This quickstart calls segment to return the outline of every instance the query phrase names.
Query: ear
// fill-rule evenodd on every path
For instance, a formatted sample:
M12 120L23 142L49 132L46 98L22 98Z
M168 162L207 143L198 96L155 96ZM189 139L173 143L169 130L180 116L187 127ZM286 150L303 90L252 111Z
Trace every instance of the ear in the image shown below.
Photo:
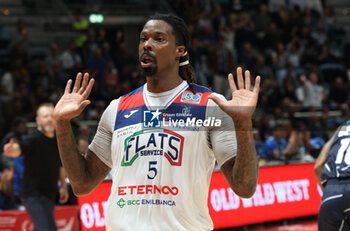
M178 58L179 58L185 53L186 49L184 45L180 45L182 46L177 46L176 49L176 53Z

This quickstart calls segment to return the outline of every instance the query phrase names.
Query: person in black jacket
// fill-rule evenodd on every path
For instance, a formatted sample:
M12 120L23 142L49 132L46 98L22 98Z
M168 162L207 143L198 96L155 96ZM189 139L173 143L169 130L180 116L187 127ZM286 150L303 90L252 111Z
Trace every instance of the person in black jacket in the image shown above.
M24 205L34 224L34 229L37 231L45 230L46 231L56 231L57 229L54 217L54 207L56 196L58 179L60 182L60 203L65 203L69 197L65 180L66 175L60 160L55 133L55 125L52 117L54 106L49 103L44 103L38 107L36 121L38 126L36 130L21 141L17 142L11 139L9 143L4 146L4 155L11 157L24 156L24 173L22 185L21 200Z

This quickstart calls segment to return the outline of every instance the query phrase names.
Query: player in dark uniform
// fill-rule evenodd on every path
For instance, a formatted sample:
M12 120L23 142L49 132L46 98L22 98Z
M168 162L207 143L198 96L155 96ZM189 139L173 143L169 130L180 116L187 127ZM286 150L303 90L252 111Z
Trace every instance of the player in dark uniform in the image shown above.
M319 231L331 231L335 230L339 231L346 230L350 230L350 152L350 119L347 122L340 126L323 148L315 163L315 173L319 183L323 191L323 195L318 217L318 223Z

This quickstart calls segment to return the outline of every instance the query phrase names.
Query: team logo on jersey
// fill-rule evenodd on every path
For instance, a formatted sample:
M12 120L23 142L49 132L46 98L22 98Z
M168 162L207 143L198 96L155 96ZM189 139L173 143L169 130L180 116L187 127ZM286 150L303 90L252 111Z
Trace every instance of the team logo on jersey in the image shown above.
M140 131L135 133L128 137L124 141L124 155L122 159L121 166L131 166L136 159L140 157L153 156L164 156L169 161L171 165L181 166L182 157L183 149L184 137L172 131L164 129L157 131L152 130L146 131Z
M124 207L126 203L124 199L122 197L117 203L117 205L121 208L123 208Z
M160 119L161 111L160 113L158 108L157 110L148 110L144 111L144 120L143 125L145 128L160 127L161 123L160 124Z
M183 93L181 98L181 102L195 104L199 104L201 100L202 96L202 94L200 93L193 94L192 92L186 91L184 92Z

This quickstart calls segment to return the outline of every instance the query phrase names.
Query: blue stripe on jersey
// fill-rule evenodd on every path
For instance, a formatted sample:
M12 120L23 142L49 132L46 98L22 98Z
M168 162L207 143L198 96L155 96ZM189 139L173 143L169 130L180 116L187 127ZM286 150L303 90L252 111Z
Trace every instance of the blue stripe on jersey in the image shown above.
M202 120L206 119L206 105L194 105L183 103L172 103L169 107L163 110L158 110L161 112L169 115L170 114L175 116L171 116L171 119L187 119L187 117L191 118L202 119ZM124 127L136 124L143 123L144 119L144 111L148 110L145 104L140 106L126 109L118 111L117 114L114 130L120 129ZM199 93L212 92L211 90L205 87L194 84L195 91ZM143 91L143 85L137 89L121 97L126 97L131 96ZM189 113L191 115L185 117L180 114ZM186 89L191 90L191 88L189 87Z
M200 93L203 92L201 93L209 92L213 92L213 91L206 87L195 84L193 84L194 88L195 91ZM191 87L188 87L187 90L191 90Z
M162 120L162 116L167 115L173 120L182 119L193 118L205 120L206 114L206 106L196 105L180 104L172 103L167 109L163 110L158 110L163 113L160 119ZM144 111L148 111L146 104L141 106L132 108L118 111L115 125L114 130L116 130L128 126L136 124L143 123L144 119Z
M324 167L322 171L322 177L321 175L322 180L326 180L332 178L350 178L350 123L344 123L338 132L333 142L330 150L328 159L326 163L327 167Z
M117 114L114 130L115 130L128 126L140 123L143 121L143 111L147 109L145 105L140 105L142 106L127 109L118 111Z

